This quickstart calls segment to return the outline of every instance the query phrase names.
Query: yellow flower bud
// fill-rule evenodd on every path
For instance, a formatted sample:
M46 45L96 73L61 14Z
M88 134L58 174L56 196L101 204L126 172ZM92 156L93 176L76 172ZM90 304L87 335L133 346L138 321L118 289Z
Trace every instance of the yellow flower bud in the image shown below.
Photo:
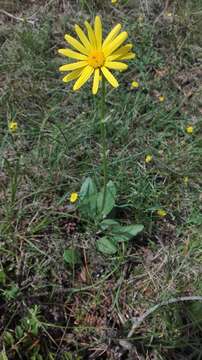
M165 101L165 97L161 95L160 97L159 95L159 102L164 102Z
M149 154L149 156L148 154L145 158L145 163L148 163L152 161L153 160L153 156Z
M134 89L139 87L139 83L136 81L132 81L131 85L131 89Z
M17 122L13 121L10 121L8 125L9 130L12 132L16 132L18 127L18 126Z
M74 193L71 193L70 197L70 201L71 203L75 203L77 201L78 197L78 193L76 192L72 192Z
M193 132L193 126L188 126L186 127L186 131L188 134L192 134Z
M164 217L168 214L167 213L164 209L158 209L157 211L157 215L160 217Z

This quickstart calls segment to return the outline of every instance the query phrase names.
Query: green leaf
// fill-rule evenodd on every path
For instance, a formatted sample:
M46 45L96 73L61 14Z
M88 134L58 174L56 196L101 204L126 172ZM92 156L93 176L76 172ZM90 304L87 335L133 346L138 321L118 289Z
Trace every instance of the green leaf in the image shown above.
M89 176L84 182L81 187L79 195L80 201L80 206L81 212L82 210L84 214L90 217L94 217L96 216L97 198L97 189L95 184L91 178Z
M122 242L123 241L127 241L131 239L131 238L135 236L143 230L144 226L140 224L136 224L138 225L118 226L117 226L112 229L112 233L114 238L114 240Z
M110 239L105 236L106 237L103 237L98 240L97 241L97 247L99 251L105 254L111 255L109 254L115 254L117 252L117 248L112 239Z
M87 177L81 187L79 194L80 201L82 201L87 198L89 198L89 196L91 196L96 193L97 193L97 189L95 184L91 178L89 176L88 179Z
M127 235L119 234L115 234L117 235L112 235L114 241L117 242L125 242L130 240L129 236Z
M111 211L115 205L116 189L114 184L111 180L107 183L105 201L103 207L104 189L101 190L101 192L99 192L97 199L97 205L98 215L107 216Z
M71 265L80 264L81 262L80 254L79 253L76 249L70 248L66 250L65 249L63 256L64 261L69 264Z
M4 296L6 299L6 300L10 301L16 299L20 291L17 285L15 284L11 284L9 289L8 289L3 292Z
M0 352L0 360L8 360L8 358L6 354L5 350L4 350Z
M120 226L120 224L116 221L112 219L104 219L100 224L100 226L102 230L106 230L107 228L111 228L115 226Z
M3 339L5 343L5 345L10 346L12 346L15 342L15 340L13 336L9 331L5 331L3 335Z
M18 340L23 337L24 333L24 332L21 326L16 326L15 331L15 335Z
M4 285L6 281L6 275L4 271L2 270L0 270L0 284L3 284Z

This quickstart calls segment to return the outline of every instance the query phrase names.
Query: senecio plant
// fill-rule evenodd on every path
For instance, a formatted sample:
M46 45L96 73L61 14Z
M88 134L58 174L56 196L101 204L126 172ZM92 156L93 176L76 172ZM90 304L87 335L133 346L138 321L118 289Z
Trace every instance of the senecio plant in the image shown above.
M99 226L104 236L97 241L97 246L98 250L106 254L113 254L117 252L119 243L127 241L142 231L144 225L123 225L109 217L115 205L116 191L114 183L108 179L107 149L106 132L105 106L106 90L106 80L115 88L119 86L118 82L110 70L117 70L119 71L126 70L128 66L124 61L135 58L135 54L131 51L132 44L123 45L128 36L126 31L121 32L121 25L117 24L109 33L103 42L102 25L100 17L96 15L93 28L86 20L85 23L87 34L77 25L75 25L75 31L79 40L69 35L65 35L65 40L74 50L68 48L58 49L59 54L76 60L76 62L70 63L63 65L58 69L62 72L69 72L63 78L63 82L67 83L72 80L76 80L73 86L74 91L79 90L93 75L92 90L93 95L97 94L100 86L101 92L99 104L100 116L100 127L102 143L103 178L104 180L103 187L99 192L94 181L88 177L82 185L79 194L72 193L70 199L72 203L77 202L80 211L83 215L95 221Z

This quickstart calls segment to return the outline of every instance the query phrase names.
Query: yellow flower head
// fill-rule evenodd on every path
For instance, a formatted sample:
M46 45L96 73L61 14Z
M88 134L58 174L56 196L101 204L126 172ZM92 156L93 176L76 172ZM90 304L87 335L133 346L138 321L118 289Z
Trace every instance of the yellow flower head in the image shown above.
M93 94L96 94L99 88L100 76L104 76L113 87L118 87L118 82L111 72L110 70L125 70L129 66L121 61L132 59L136 56L131 52L132 44L122 45L129 35L124 31L119 34L122 25L117 24L111 31L103 41L102 30L102 25L100 17L96 16L93 28L86 20L85 25L87 32L87 36L84 32L78 25L75 25L75 31L79 40L78 40L71 36L66 34L64 39L76 50L66 49L58 49L59 54L78 60L79 61L63 65L58 69L62 72L70 72L62 79L66 83L70 81L76 79L73 88L75 91L80 89L82 85L87 82L89 78L93 75L93 81L92 90Z
M16 132L18 127L18 126L17 122L13 121L11 121L8 123L8 127L11 132Z
M145 163L148 163L152 161L153 159L152 155L147 155L145 158Z
M111 0L112 5L113 4L116 4L118 0Z
M70 197L70 201L71 203L75 203L78 199L78 193L76 192L72 192L74 193L71 193Z
M134 89L139 87L139 82L135 81L132 81L131 85L131 89Z
M193 127L191 126L187 126L186 129L186 131L188 134L192 134L193 132Z
M159 95L159 102L164 102L165 101L165 97L161 95L160 97Z
M158 209L157 211L157 215L160 217L164 217L168 214L167 213L164 209Z

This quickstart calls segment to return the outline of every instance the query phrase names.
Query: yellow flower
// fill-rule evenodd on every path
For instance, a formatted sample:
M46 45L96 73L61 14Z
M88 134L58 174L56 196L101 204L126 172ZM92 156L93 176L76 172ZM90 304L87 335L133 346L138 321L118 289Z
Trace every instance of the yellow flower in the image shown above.
M100 17L96 15L94 24L94 28L85 20L85 24L87 32L87 36L78 25L75 25L75 31L80 41L69 35L65 34L65 40L77 51L69 49L58 49L59 54L78 60L78 61L61 66L59 69L62 72L71 71L62 79L66 83L72 80L77 79L73 86L73 90L79 90L89 79L93 74L93 81L92 90L93 94L96 94L99 88L100 76L104 76L113 87L118 87L118 82L109 69L119 70L125 70L129 66L121 61L132 59L136 56L131 52L132 44L129 44L122 46L123 42L127 39L128 35L126 31L119 33L122 25L118 24L111 30L103 42L102 25Z
M148 163L152 161L153 159L152 155L147 155L145 158L145 163Z
M72 192L74 193L71 193L70 197L70 201L71 203L75 203L78 199L78 193L76 192Z
M117 3L117 0L111 0L112 5L113 4Z
M188 134L192 134L193 132L193 126L188 126L186 127L186 131Z
M157 211L157 215L160 217L164 217L168 214L167 213L164 209L158 209Z
M160 97L159 95L159 100L160 102L164 102L165 101L165 97L161 95Z
M16 132L18 127L18 126L17 122L13 121L11 121L8 123L8 127L11 132Z
M131 85L131 89L138 88L139 87L139 83L136 81L132 81Z
M172 17L172 12L167 12L166 15L168 17Z

